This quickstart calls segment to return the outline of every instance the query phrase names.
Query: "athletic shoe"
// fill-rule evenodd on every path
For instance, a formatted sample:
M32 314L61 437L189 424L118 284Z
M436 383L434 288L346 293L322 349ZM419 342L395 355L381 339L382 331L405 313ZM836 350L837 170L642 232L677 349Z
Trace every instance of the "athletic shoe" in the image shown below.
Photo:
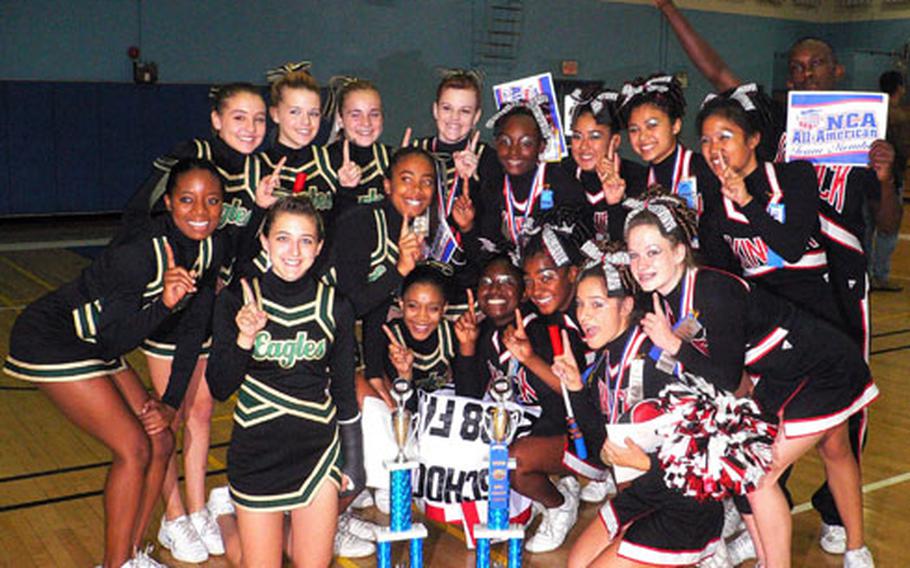
M158 534L158 540L163 547L169 550L174 558L183 562L200 563L208 560L208 550L193 526L188 516L184 515L171 521L162 518Z
M591 481L581 489L579 496L581 501L588 503L600 503L615 496L617 491L613 478L608 476L606 480L602 481Z
M209 498L206 507L212 519L215 520L222 515L235 515L235 509L228 486L216 487L210 491Z
M371 542L376 540L376 531L380 528L378 524L362 519L348 511L343 513L339 516L338 525L338 530L345 530L360 539Z
M732 498L723 499L724 511L724 522L722 534L722 538L726 540L746 529L745 524L738 510L737 510Z
M563 543L577 520L579 483L572 477L565 477L558 482L557 488L564 497L564 503L558 507L544 509L543 517L535 535L527 540L525 547L529 552L536 553L548 552L559 548Z
M359 493L351 503L350 508L357 509L365 509L374 506L374 501L369 489L364 489Z
M731 563L735 566L737 566L748 560L755 559L757 555L753 541L748 531L746 531L726 544Z
M390 511L390 491L387 489L376 488L374 492L374 502L377 509L384 515L389 515Z
M704 559L697 564L697 568L735 568L735 566L732 562L727 548L723 541L721 541L714 554Z
M206 507L189 515L190 521L206 548L210 555L223 555L225 551L223 542L219 527Z
M130 568L170 568L165 564L160 562L151 557L150 553L154 548L152 544L148 544L144 550L139 550L131 561Z
M822 522L821 527L821 532L819 542L821 548L826 552L830 554L844 554L846 551L846 532L844 527L840 525L830 525Z
M375 553L376 548L373 542L361 539L353 534L349 529L349 523L342 524L340 518L334 539L334 555L349 558L361 558L371 556Z
M874 568L875 564L870 550L865 546L860 548L846 551L844 557L844 568Z

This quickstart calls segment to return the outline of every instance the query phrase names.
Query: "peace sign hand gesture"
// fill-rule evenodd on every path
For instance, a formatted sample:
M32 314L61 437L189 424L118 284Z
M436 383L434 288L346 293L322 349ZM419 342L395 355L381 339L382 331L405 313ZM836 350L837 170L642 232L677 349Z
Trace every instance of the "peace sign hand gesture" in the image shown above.
M354 188L360 184L362 172L361 168L354 162L350 159L350 143L348 139L343 140L343 161L341 166L338 171L339 182L343 187Z
M474 306L474 296L472 288L468 288L467 293L468 311L464 313L459 317L454 326L456 337L459 342L461 356L473 356L475 353L476 342L479 335L479 327Z
M595 167L596 172L600 181L604 197L608 205L614 205L620 203L625 196L626 182L620 175L621 159L617 151L617 138L612 138L608 146L606 156L599 161Z
M165 241L164 245L166 257L166 270L164 276L164 289L162 295L162 301L168 309L172 309L189 294L192 294L196 292L195 272L176 265L172 248L169 243Z
M255 198L255 202L258 207L265 209L269 208L277 199L273 191L281 185L281 180L280 173L288 157L285 156L280 159L272 173L262 178L256 189Z
M256 334L264 328L268 321L267 313L263 311L261 293L258 284L254 279L255 293L251 288L246 279L241 279L241 285L243 292L243 305L236 315L235 320L238 330L237 345L244 349L251 349L254 343Z
M521 363L525 364L534 356L534 352L528 337L526 331L520 311L517 307L515 324L508 327L503 334L503 343L511 354Z
M554 373L566 387L569 391L581 391L584 385L581 379L581 375L574 356L571 349L565 349L563 353L554 357L554 362L551 368ZM562 339L562 344L566 346L571 345L567 331L561 329Z
M669 320L663 309L662 303L658 294L655 291L652 296L653 304L653 313L648 313L642 318L641 323L642 328L651 340L653 344L674 356L678 353L683 341L674 333Z
M712 169L720 180L722 185L721 190L722 194L740 207L747 205L752 199L746 188L744 177L727 163L722 153L718 152L712 162Z
M475 131L471 137L469 143L464 150L452 153L455 165L456 174L467 181L475 176L479 162L479 158L476 152L476 148L480 135L480 131Z
M414 353L408 348L400 342L388 326L384 324L382 327L384 332L389 340L388 350L389 358L399 377L405 378L410 380L412 376L412 371L414 360Z

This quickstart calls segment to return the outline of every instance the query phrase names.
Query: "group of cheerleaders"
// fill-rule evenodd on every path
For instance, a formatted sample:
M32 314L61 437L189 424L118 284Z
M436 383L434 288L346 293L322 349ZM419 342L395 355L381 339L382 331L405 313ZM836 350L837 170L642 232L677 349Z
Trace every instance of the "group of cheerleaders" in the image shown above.
M679 143L685 102L680 84L669 75L638 79L615 91L575 92L570 156L558 164L539 160L551 131L539 101L507 103L487 123L494 143L479 142L482 84L473 71L445 73L432 106L437 134L391 147L381 143L384 110L378 89L365 79L343 79L326 102L305 66L289 65L271 75L269 105L253 85L234 83L213 92L212 137L179 145L161 160L130 203L121 235L74 281L31 304L14 323L5 371L35 383L71 422L112 450L113 459L104 492L106 568L160 566L143 545L154 507L163 495L166 507L157 538L181 561L199 562L217 553L242 566L325 566L334 557L337 532L356 524L347 510L365 486L360 409L370 395L392 404L391 380L403 376L422 392L450 388L459 395L484 398L496 370L512 378L516 401L541 411L529 433L511 442L512 489L532 499L542 519L525 548L540 553L561 547L577 518L580 484L568 458L565 389L587 446L589 470L623 466L644 472L612 496L605 478L584 482L588 498L602 502L600 513L577 538L567 558L571 566L696 565L724 554L724 503L670 486L664 461L628 440L625 445L606 440L605 425L625 421L643 399L656 399L690 374L703 378L725 396L749 397L776 431L764 473L747 494L733 496L763 568L790 566L791 517L784 481L789 467L813 446L819 451L846 540L845 567L873 566L864 543L860 473L846 425L878 396L862 351L843 314L857 308L832 285L819 223L819 179L810 164L767 162L758 150L769 108L760 90L748 86L706 101L696 118L701 154ZM204 484L213 401L237 395L228 460L229 492L216 488L207 505ZM150 395L122 357L138 346L146 354L154 392ZM182 427L185 501L178 486L174 433ZM620 157L621 130L643 165ZM276 137L261 154L268 118L275 124ZM327 113L336 139L321 146Z

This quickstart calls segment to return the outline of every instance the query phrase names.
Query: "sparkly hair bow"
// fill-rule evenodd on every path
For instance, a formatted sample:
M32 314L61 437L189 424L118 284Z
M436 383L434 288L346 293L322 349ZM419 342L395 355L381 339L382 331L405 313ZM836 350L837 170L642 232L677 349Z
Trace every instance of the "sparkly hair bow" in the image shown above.
M522 99L505 103L486 123L486 128L493 128L499 119L516 108L527 108L532 114L540 129L544 139L549 140L552 136L550 126L543 109L544 105L548 104L549 100L547 96L543 94L539 94L528 100Z
M611 103L615 104L620 99L620 93L608 89L595 91L585 96L581 88L577 88L569 95L576 103L576 109L589 104L591 109L595 115L600 113L604 106Z
M667 205L660 203L660 198L654 198L646 200L640 200L632 198L627 198L621 203L630 210L626 218L624 232L629 226L631 220L644 211L648 211L655 215L666 233L670 233L679 226L671 210Z
M750 112L756 110L756 106L753 101L750 95L758 93L758 86L754 83L747 83L739 86L732 90L718 94L712 93L707 95L702 103L701 107L703 108L711 101L717 98L730 99L737 101L745 111Z
M642 82L633 82L625 83L622 88L621 93L622 100L620 106L624 106L634 97L643 93L666 93L672 88L675 78L670 75L658 75L650 78Z

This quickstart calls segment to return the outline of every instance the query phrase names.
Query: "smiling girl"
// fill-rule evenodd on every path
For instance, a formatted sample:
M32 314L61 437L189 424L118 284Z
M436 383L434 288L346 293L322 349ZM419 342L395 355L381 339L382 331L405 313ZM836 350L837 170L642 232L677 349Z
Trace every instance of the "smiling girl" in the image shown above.
M390 165L391 148L379 142L384 127L384 117L381 96L377 87L369 81L362 79L352 79L342 85L337 93L338 107L338 120L343 136L325 148L328 164L328 175L338 190L335 196L336 215L355 205L368 205L384 199L383 180Z
M223 187L218 171L211 163L189 158L174 165L163 199L168 214L156 219L128 244L108 247L76 280L41 298L23 311L12 328L5 372L15 377L33 382L70 421L109 448L114 456L105 486L104 511L105 525L104 568L136 565L159 566L140 549L175 444L170 426L183 400L194 387L191 378L200 355L214 299L214 287L223 250L221 238L215 234L222 207ZM150 396L136 375L122 372L126 367L122 357L155 333L164 333L175 342L162 397Z
M306 199L281 198L269 211L261 240L271 259L271 269L260 279L225 290L219 298L214 321L213 362L206 376L215 396L223 401L240 388L228 456L230 492L235 505L244 566L282 566L285 512L290 513L290 555L294 566L325 566L330 563L338 509L339 491L359 491L364 481L360 419L353 388L354 358L353 313L350 303L325 283L316 280L310 271L322 248L324 233L320 216Z
M623 86L621 94L620 112L626 125L631 148L647 165L647 176L641 180L646 184L642 187L630 188L630 195L640 194L647 187L658 184L677 195L682 195L690 206L700 214L715 203L715 197L718 193L718 184L704 158L683 146L678 140L682 127L682 121L686 104L681 85L675 77L657 74L647 79L638 79Z
M762 288L723 272L694 266L689 242L695 230L695 218L678 197L649 193L630 215L626 230L632 273L643 291L652 295L653 312L643 316L642 327L656 348L657 365L677 366L709 379L718 387L733 393L738 390L744 370L757 379L751 394L768 420L779 424L771 466L748 497L759 536L755 546L765 567L790 566L791 514L778 481L782 473L804 453L817 446L847 533L846 566L865 566L866 557L871 564L871 555L863 543L861 482L857 461L851 453L847 430L847 418L867 407L879 394L858 348L837 329Z
M613 241L621 241L626 210L620 202L628 195L627 188L639 192L644 186L646 170L637 163L619 157L622 124L619 113L619 93L609 90L584 91L577 89L571 95L576 102L573 112L571 136L570 155L562 161L562 166L583 184L587 201L593 212L593 225L596 231Z

